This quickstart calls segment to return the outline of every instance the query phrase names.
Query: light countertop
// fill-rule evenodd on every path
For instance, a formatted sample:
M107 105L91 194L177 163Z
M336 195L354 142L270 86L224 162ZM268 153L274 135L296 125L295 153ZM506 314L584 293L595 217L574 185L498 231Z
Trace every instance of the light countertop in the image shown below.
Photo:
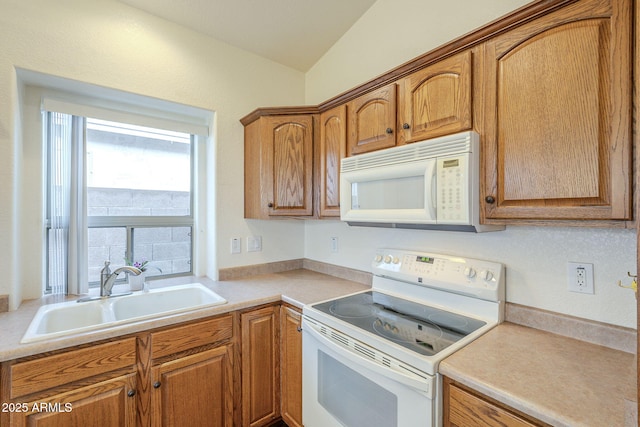
M244 279L225 281L214 281L205 277L183 277L150 282L150 288L190 283L201 283L227 300L225 304L178 314L150 319L49 340L20 344L22 338L39 307L55 301L51 298L26 301L15 311L0 314L0 362L40 353L106 339L146 330L248 308L268 303L283 301L300 308L305 304L333 298L366 289L370 286L308 270L292 270L285 272L252 276Z
M636 358L633 354L531 328L510 323L503 323L441 362L439 370L444 375L496 400L554 426L591 426L595 427L610 426L622 427L636 425L630 412L636 404Z
M507 322L498 326L440 363L441 373L486 395L554 426L630 426L635 424L629 409L636 406L636 359L634 354ZM215 281L202 277L184 277L151 282L151 288L190 283L201 283L228 300L226 304L202 309L39 342L20 344L21 339L38 308L53 301L48 297L24 302L18 310L0 314L0 361L4 361L106 339L257 306L263 304L284 301L297 307L367 289L367 285L308 270L300 269L276 273L258 275L236 280Z

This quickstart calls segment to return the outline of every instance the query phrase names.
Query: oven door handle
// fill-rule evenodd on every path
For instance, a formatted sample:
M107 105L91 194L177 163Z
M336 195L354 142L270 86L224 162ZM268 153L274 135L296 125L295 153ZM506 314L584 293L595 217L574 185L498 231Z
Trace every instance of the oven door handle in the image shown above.
M349 347L345 347L337 344L319 332L303 318L302 328L303 334L306 333L343 357L356 364L404 385L412 388L416 391L430 398L433 396L432 384L433 380L431 376L426 373L427 377L423 377L417 374L412 375L403 373L380 364L375 363L359 354Z

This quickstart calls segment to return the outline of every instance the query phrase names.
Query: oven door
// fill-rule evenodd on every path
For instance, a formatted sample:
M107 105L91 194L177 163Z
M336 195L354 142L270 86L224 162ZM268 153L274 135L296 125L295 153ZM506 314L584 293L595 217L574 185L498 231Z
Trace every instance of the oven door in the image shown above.
M313 320L303 317L303 424L307 427L371 427L429 427L436 426L435 378L424 373L402 372L402 368L394 369L383 365L397 366L398 362L383 354L385 362L379 363L375 350ZM318 331L324 328L325 333Z

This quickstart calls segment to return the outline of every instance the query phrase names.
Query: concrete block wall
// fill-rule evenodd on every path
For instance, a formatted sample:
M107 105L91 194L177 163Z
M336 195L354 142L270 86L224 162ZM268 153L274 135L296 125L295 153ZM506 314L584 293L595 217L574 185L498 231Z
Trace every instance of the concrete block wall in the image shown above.
M89 216L172 216L189 215L189 192L100 188L88 188L87 212ZM191 227L139 227L133 229L134 249L134 261L150 261L150 267L147 272L148 276L159 275L161 270L163 274L185 273L191 271ZM114 267L125 265L126 230L123 226L114 228L89 228L89 282L97 282L105 260L109 260Z

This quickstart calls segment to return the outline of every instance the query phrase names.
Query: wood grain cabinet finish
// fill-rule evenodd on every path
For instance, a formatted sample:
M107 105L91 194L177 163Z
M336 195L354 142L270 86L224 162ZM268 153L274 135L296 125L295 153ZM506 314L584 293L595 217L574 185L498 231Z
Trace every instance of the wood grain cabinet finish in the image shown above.
M485 217L489 219L528 219L621 220L631 218L631 137L632 89L631 44L632 2L628 0L582 0L527 23L490 40L486 43L487 89L485 96L486 132L483 139Z
M286 306L282 306L280 315L281 325L281 338L280 342L281 360L281 410L282 418L288 427L302 427L302 345L301 322L302 317L300 311Z
M340 176L340 160L346 156L347 123L346 110L346 105L342 105L320 114L320 138L319 142L320 160L319 170L320 176L320 217L340 217L340 196L339 192Z
M314 115L262 116L245 127L245 218L264 219L274 216L313 216L313 153Z
M101 426L134 426L136 422L137 390L136 383L136 347L135 338L127 338L110 342L49 355L2 363L2 402L13 405L18 409L0 413L0 424L14 426L65 426L95 425L95 419L101 419Z
M443 60L414 73L398 82L398 145L417 141L471 129L472 125L472 52L469 50Z
M198 353L162 363L153 367L151 377L152 386L151 390L152 396L151 412L152 426L177 426L182 425L192 427L233 427L233 360L232 345L228 344Z
M270 306L240 314L241 333L242 373L242 427L254 427L268 425L280 418L279 336L279 306Z
M347 152L348 156L392 147L396 145L396 84L392 83L363 95L347 103L348 127L348 143Z
M3 403L17 403L26 404L27 411L0 412L0 426L79 426L134 427L187 425L191 427L234 426L235 395L233 360L233 315L228 314L172 327L138 333L134 336L44 355L37 355L14 361L2 362L0 374L2 379L0 394ZM47 405L43 411L39 405Z
M547 427L547 424L507 407L484 396L445 377L443 382L444 386L443 405L443 427Z

